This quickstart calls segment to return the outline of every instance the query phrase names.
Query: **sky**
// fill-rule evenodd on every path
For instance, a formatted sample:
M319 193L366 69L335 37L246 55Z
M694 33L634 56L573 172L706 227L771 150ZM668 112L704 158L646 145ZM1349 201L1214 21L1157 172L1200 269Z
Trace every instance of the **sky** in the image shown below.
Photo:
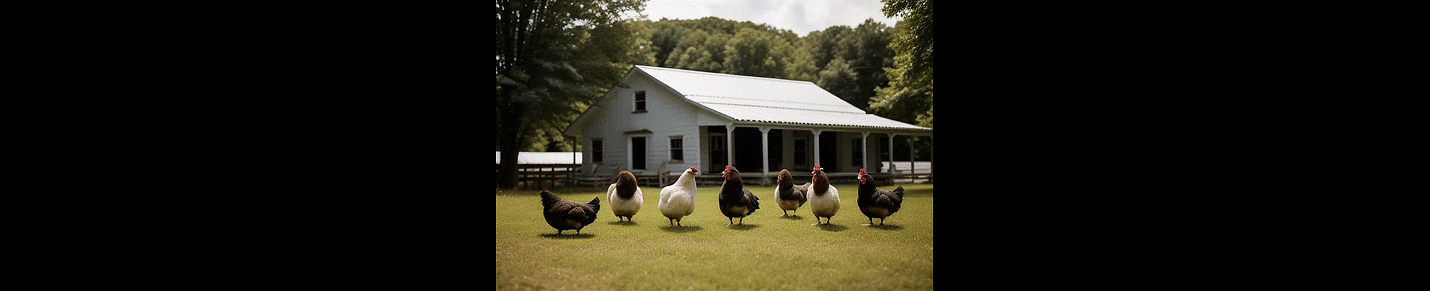
M881 10L883 3L878 0L648 0L643 14L651 21L657 21L662 18L675 19L697 19L709 16L738 21L750 21L757 24L764 23L779 29L788 29L803 37L810 32L836 25L846 25L852 28L869 18L893 28L902 17L889 18L884 16Z

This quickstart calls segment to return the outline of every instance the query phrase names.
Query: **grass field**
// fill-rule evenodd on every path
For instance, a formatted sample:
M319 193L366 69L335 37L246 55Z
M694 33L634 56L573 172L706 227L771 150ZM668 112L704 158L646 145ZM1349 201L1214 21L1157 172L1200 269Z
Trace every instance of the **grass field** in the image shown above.
M552 191L564 199L586 202L599 196L603 207L596 222L585 227L579 236L571 229L560 235L544 221L539 192L497 191L495 224L496 290L662 290L755 289L778 290L855 289L933 289L932 184L904 185L906 192L901 211L889 217L885 226L861 227L869 220L857 209L857 187L850 185L834 185L841 193L841 209L829 225L816 226L808 204L798 210L798 217L785 218L773 199L773 186L746 187L760 198L762 208L744 220L744 226L725 227L729 220L718 211L717 186L698 187L695 213L683 219L684 229L668 229L669 222L658 210L659 188L643 187L644 204L632 222L616 222L603 189L584 188Z

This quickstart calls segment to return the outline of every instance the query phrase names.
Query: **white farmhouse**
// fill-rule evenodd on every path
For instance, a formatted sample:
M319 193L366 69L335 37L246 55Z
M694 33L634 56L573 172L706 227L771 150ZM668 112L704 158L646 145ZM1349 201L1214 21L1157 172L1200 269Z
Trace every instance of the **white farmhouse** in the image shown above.
M685 169L696 166L704 177L718 176L726 164L734 165L746 178L773 177L782 169L807 177L815 164L819 164L832 176L851 176L862 167L873 173L884 173L880 161L894 160L880 153L892 154L893 136L933 136L932 128L911 125L864 112L811 82L724 74L635 65L621 81L563 131L563 135L582 144L581 175L601 174L626 169L640 176L655 176L661 168L669 170L667 177L677 176Z

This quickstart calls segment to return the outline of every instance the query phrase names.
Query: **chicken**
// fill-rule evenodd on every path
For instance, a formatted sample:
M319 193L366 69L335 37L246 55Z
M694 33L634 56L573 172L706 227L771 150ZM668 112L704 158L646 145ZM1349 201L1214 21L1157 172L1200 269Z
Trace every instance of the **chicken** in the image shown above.
M620 220L623 215L628 222L638 212L643 203L643 199L642 192L636 181L635 177L630 171L620 171L617 176L617 182L610 185L608 189L608 200L615 216Z
M719 206L722 212L731 221L727 226L736 224L734 218L740 218L738 225L743 225L743 218L755 212L759 207L758 197L747 189L743 187L743 183L739 176L738 170L731 166L726 165L724 173L722 173L725 180L722 185L718 201Z
M578 235L582 228L594 222L600 207L599 202L599 197L594 198L588 203L580 203L575 201L562 199L556 195L543 188L541 195L542 203L544 208L543 213L549 225L558 230L558 234L565 230L575 229Z
M695 206L695 197L696 193L695 176L700 171L695 167L691 167L687 171L683 172L675 183L662 189L658 203L658 207L663 215L670 219L671 223L671 228L684 226L680 224L680 219L693 213Z
M901 186L892 191L877 189L874 180L865 170L861 168L859 174L858 204L860 209L869 219L870 223L863 226L873 226L872 218L881 218L879 225L884 225L884 220L890 215L896 212L900 209L904 190Z
M828 179L821 166L816 164L813 171L812 185L809 189L811 194L808 197L812 212L816 217L816 225L820 224L819 217L826 217L824 224L829 224L829 220L837 213L840 207L840 201L837 189L829 184Z
M807 201L806 192L810 183L800 186L793 185L792 177L787 169L782 169L777 178L777 186L774 197L777 204L784 212L783 216L790 216L788 211L793 210L797 212L797 208L803 206Z

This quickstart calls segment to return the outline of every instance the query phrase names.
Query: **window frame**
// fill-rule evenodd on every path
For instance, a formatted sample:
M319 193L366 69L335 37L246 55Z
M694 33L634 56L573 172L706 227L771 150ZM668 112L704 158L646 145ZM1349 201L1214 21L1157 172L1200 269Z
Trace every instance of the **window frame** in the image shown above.
M635 91L633 98L633 114L638 113L647 113L648 104L647 91L645 90Z
M684 163L683 159L685 154L684 140L683 136L670 136L668 140L669 140L669 162L674 163ZM677 153L680 157L676 158Z

